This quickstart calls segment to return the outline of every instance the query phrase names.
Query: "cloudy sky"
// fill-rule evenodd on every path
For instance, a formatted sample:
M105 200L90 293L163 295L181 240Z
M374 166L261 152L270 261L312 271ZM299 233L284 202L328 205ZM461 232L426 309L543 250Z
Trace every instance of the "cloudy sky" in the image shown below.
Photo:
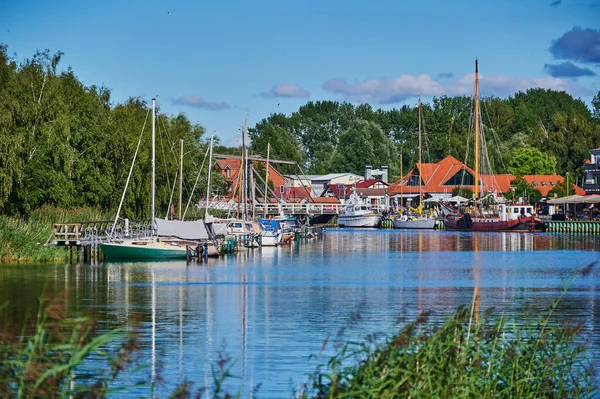
M482 0L478 2L463 0L371 1L339 0L156 0L0 0L0 42L9 46L8 52L19 60L31 57L37 48L64 52L62 68L70 66L86 85L103 85L110 89L115 104L137 96L148 99L157 94L161 111L171 114L184 113L194 122L202 124L210 135L213 131L225 145L238 145L241 127L246 117L250 126L274 112L291 113L307 101L332 100L370 103L375 108L390 108L416 103L419 96L427 102L432 96L472 94L474 59L479 58L482 95L508 96L535 86L563 90L589 103L600 87L600 0Z

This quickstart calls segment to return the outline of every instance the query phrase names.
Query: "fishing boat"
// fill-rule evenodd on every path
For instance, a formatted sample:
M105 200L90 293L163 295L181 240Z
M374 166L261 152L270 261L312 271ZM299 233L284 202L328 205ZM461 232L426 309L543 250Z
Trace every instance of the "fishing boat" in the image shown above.
M423 214L423 199L422 176L419 172L419 202L417 208L409 208L410 212L405 213L395 216L392 222L395 229L434 229L435 227L436 219L432 213ZM419 168L422 164L422 159L421 120L421 102L419 98L418 105L418 156Z
M545 223L538 217L535 214L533 206L528 204L518 204L507 203L498 205L498 213L488 215L472 213L461 210L448 209L444 218L444 224L447 230L476 231L497 231L502 232L506 231L519 232L540 232L545 231ZM442 204L443 208L448 206Z
M474 191L474 207L467 212L459 207L455 209L446 204L441 204L444 215L443 224L447 230L474 231L488 232L493 231L512 231L535 232L545 231L545 223L536 216L532 205L525 204L501 203L488 210L484 209L482 201L478 200L480 192L479 181L479 149L480 143L479 130L479 86L478 61L475 60L475 96L474 119L475 146ZM487 150L482 152L486 154Z
M193 221L180 221L155 218L155 155L156 101L153 97L152 102L152 154L151 213L151 228L147 235L140 237L116 237L114 233L121 209L135 160L135 154L123 195L109 236L109 240L100 244L100 248L105 258L128 259L144 259L187 258L189 248L196 248L199 244L204 246L209 255L217 255L219 251L215 242L210 240L210 222L208 226L203 220Z
M376 212L368 205L363 202L357 195L354 189L345 207L343 214L338 215L338 227L378 227L379 223L381 219L381 215Z

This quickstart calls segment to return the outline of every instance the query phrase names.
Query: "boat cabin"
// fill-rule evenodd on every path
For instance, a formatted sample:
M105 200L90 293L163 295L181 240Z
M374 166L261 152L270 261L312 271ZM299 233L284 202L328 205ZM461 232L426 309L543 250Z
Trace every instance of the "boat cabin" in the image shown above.
M520 217L528 217L534 215L534 206L527 204L499 204L499 216L501 220L511 220L516 219Z

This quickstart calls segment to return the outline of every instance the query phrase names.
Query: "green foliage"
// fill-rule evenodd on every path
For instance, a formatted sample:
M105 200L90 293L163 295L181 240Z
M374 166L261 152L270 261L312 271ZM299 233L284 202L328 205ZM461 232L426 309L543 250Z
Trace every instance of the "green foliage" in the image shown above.
M554 187L548 192L547 197L549 200L555 197L562 197L571 195L575 194L574 186L572 181L569 181L568 188L567 190L567 183L565 179L564 181L560 181L556 183Z
M524 148L518 148L513 151L509 166L509 172L516 176L531 175L552 175L555 173L556 165L556 158L543 153L536 148L528 147Z
M541 201L542 195L540 191L530 184L522 177L518 177L511 181L511 189L508 191L504 194L505 198L511 199L512 201L516 201L520 198L526 199L529 204L533 205ZM512 189L514 187L514 192Z
M62 53L39 52L19 63L8 56L8 47L0 44L0 214L26 216L46 203L66 210L81 207L98 207L104 212L114 213L120 200L140 134L146 126L121 215L133 219L149 218L150 209L150 134L149 105L137 97L123 103L112 105L108 88L84 85L70 69L59 71ZM418 158L418 114L416 106L404 105L398 109L375 110L368 104L354 104L332 101L310 101L288 116L275 112L249 129L249 152L266 156L267 144L271 145L271 158L295 161L306 173L317 174L352 171L360 174L367 163L376 167L388 165L391 178L399 174L399 153L403 154L403 170L411 170ZM593 98L591 112L583 102L564 92L541 89L532 89L507 99L481 98L482 129L492 169L484 173L508 173L508 169L518 175L556 172L563 175L568 171L580 177L590 149L600 147L600 93ZM159 114L157 121L157 215L166 214L172 192L178 197L176 178L179 162L179 142L184 139L184 155L183 198L194 203L206 196L206 168L192 195L192 190L206 151L208 141L203 127L193 123L183 114L170 117ZM422 105L422 162L436 162L449 154L472 166L472 156L465 157L468 148L472 149L472 99L466 96L452 97L442 96ZM226 185L221 175L213 174L212 194L225 192ZM228 148L216 143L215 152L239 155L240 148ZM282 173L298 173L296 166L277 166Z
M31 323L25 325L18 336L10 331L0 331L0 397L13 398L64 398L70 396L104 398L113 393L110 386L121 372L132 363L132 354L139 344L136 335L128 336L118 329L100 335L96 334L94 324L90 319L82 317L66 318L65 304L40 300L37 315ZM92 356L106 360L107 365L106 372L98 373L90 377L78 375L75 370ZM116 352L105 350L120 342ZM3 330L10 326L4 325Z
M339 139L339 143L332 156L330 166L330 172L351 172L361 175L365 165L372 165L376 167L391 165L392 166L390 174L397 174L396 161L398 155L391 139L385 135L380 127L376 123L367 121L360 119L356 119L351 123L349 127L340 134Z
M105 87L86 86L79 81L72 70L58 71L62 53L51 54L48 50L36 52L32 58L19 63L7 57L7 46L0 46L0 213L17 216L27 216L46 203L64 209L83 207L99 207L102 211L114 214L122 194L140 133L145 125L144 134L121 215L133 218L149 217L150 201L150 129L149 106L137 97L112 107L110 99L110 91ZM207 146L202 142L204 130L200 125L192 124L184 114L168 117L159 114L157 121L157 215L166 212L179 161L179 141L184 139L184 197L189 196ZM206 195L206 183L194 193L195 199ZM215 188L224 186L224 181L215 175Z

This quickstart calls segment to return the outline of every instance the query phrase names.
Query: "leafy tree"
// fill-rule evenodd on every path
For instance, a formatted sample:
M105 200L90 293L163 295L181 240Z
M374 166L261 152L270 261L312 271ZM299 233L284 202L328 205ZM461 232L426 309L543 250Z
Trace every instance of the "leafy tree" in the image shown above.
M523 177L518 177L511 181L511 189L504 194L506 198L516 201L520 198L527 199L530 204L533 205L541 201L542 195L540 191L528 183ZM514 191L512 190L514 187Z
M565 180L556 182L555 186L550 189L546 197L549 199L556 197L562 197L576 194L575 193L574 184L571 180L569 182L567 191L567 182Z
M543 153L536 148L528 147L523 148L514 149L509 166L509 172L517 176L530 175L539 175L554 174L556 167L556 159L552 156Z
M397 155L392 140L384 134L381 128L376 123L358 119L351 123L350 127L341 134L339 140L339 144L332 157L331 164L331 172L351 172L361 175L365 165L384 166L390 166L390 169L395 171L389 174L396 173L395 166L395 162Z
M593 118L597 121L599 121L600 119L600 90L594 97L592 100L592 108L593 106L592 114Z
M266 119L263 120L257 124L255 128L249 130L249 135L252 141L250 147L253 153L258 153L265 157L267 156L267 148L270 143L270 158L295 162L300 165L304 165L304 154L300 148L300 144L290 131L280 125L271 123ZM284 173L292 173L297 172L297 167L293 165L283 165L278 165L278 169ZM280 114L274 118L282 117Z

